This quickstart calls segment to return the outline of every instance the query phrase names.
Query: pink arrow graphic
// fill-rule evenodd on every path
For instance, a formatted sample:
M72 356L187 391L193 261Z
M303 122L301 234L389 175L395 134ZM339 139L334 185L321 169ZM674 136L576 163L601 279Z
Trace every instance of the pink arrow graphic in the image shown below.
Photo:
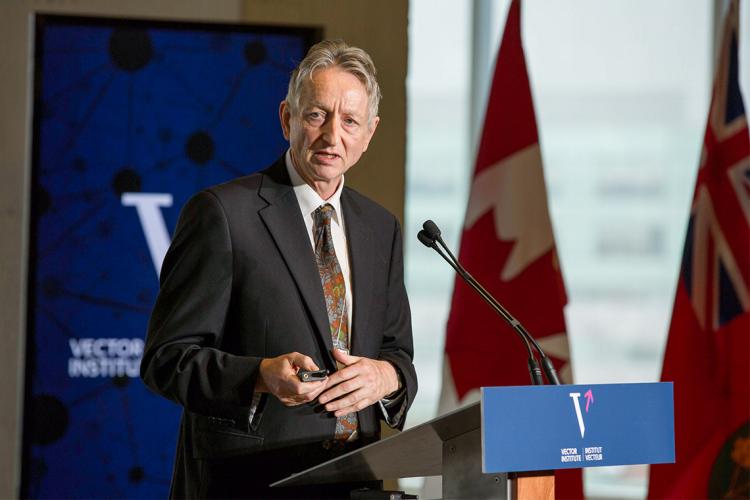
M593 394L591 389L589 389L584 395L584 396L586 400L586 405L585 410L588 414L589 408L589 406L594 400Z

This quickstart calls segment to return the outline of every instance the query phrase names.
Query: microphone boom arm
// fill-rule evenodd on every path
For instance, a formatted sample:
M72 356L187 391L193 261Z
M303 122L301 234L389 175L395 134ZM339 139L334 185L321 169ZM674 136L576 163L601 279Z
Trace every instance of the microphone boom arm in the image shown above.
M424 245L429 247L436 251L456 272L470 287L474 289L487 304L507 322L513 326L513 322L520 325L520 323L514 318L501 306L497 302L460 264L446 247L446 252L454 259L450 259L436 244L436 239L431 238L424 229L418 233L418 238ZM514 331L523 341L527 351L529 371L531 377L532 385L544 385L541 369L534 355L528 339L522 330L514 327ZM441 245L445 248L445 244Z
M541 371L531 349L529 342L533 345L535 349L540 355L545 374L550 384L555 385L560 385L559 378L553 364L533 337L517 319L494 298L461 264L453 254L442 239L440 230L434 222L428 220L423 225L424 229L419 232L418 239L426 246L433 248L482 298L491 308L505 320L524 341L529 357L529 367L533 385L543 385ZM446 252L447 256L442 252L436 243Z

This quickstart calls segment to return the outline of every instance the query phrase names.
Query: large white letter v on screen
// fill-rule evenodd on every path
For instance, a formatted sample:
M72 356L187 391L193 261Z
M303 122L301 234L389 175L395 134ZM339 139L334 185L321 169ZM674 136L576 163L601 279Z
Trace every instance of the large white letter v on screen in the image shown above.
M158 277L162 264L170 243L170 237L160 207L170 207L173 203L173 196L168 193L139 193L130 192L122 194L121 199L122 206L135 206L142 227L153 263Z

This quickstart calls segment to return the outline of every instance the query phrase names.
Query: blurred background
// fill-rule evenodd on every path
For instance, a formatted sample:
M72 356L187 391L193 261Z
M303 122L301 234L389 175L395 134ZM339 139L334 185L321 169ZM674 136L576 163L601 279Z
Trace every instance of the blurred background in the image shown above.
M649 382L659 380L685 234L706 123L714 64L715 38L721 25L715 14L725 3L700 0L670 1L629 0L611 1L582 0L555 2L529 0L522 6L522 33L535 107L551 214L568 300L565 310L575 383ZM443 342L455 273L414 237L424 220L433 219L441 226L447 244L458 249L485 102L509 1L460 2L433 0L410 0L409 41L406 226L407 282L413 311L420 390L409 418L409 425L434 417L442 378ZM643 498L647 490L647 467L585 469L585 492L590 497ZM750 95L750 10L745 2L740 13L740 81L744 96Z
M658 382L708 110L720 19L726 2L717 0L568 0L556 2L524 0L522 14L522 32L544 166L552 223L569 302L565 310L575 383ZM441 386L445 329L453 287L453 271L415 239L424 219L437 221L449 246L457 251L492 71L510 0L390 0L386 2L297 0L278 1L170 1L120 3L106 0L6 1L0 7L0 46L0 61L3 66L0 131L0 227L8 236L0 245L0 310L6 347L0 354L0 432L5 442L15 443L0 454L0 497L15 496L20 475L23 384L28 363L25 343L31 209L31 138L33 107L33 16L44 13L199 22L244 23L312 27L323 37L342 37L371 51L384 82L383 119L371 152L351 176L353 184L403 217L407 286L412 306L416 359L421 388L407 420L407 428L436 417ZM644 498L647 486L646 467L591 468L585 472L585 491L589 498ZM750 8L745 1L740 12L740 82L745 98L750 94ZM410 492L420 491L422 479L408 479L401 485ZM171 231L178 204L166 222Z

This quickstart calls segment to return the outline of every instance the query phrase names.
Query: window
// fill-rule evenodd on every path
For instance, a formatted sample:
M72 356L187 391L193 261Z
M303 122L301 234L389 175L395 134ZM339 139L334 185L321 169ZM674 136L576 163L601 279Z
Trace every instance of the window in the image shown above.
M713 2L706 0L634 0L546 2L526 0L522 7L524 44L536 110L552 219L569 298L566 314L576 380L582 383L658 381L709 102L713 62ZM474 138L470 134L483 115L484 97L472 99L472 88L486 92L509 2L411 0L410 5L410 44L406 237L407 284L412 304L417 368L421 387L408 422L411 426L435 417L441 384L445 327L453 286L452 270L416 241L416 234L425 218L438 221L449 245L458 249L473 162ZM586 495L601 497L644 497L647 484L647 467L591 468L586 473ZM473 10L480 8L488 50L472 55ZM750 64L741 66L741 77L746 106L749 98ZM750 33L742 32L740 61L748 61ZM750 28L750 8L743 4L740 25ZM478 111L471 113L472 101L478 102ZM481 63L471 69L472 56Z

